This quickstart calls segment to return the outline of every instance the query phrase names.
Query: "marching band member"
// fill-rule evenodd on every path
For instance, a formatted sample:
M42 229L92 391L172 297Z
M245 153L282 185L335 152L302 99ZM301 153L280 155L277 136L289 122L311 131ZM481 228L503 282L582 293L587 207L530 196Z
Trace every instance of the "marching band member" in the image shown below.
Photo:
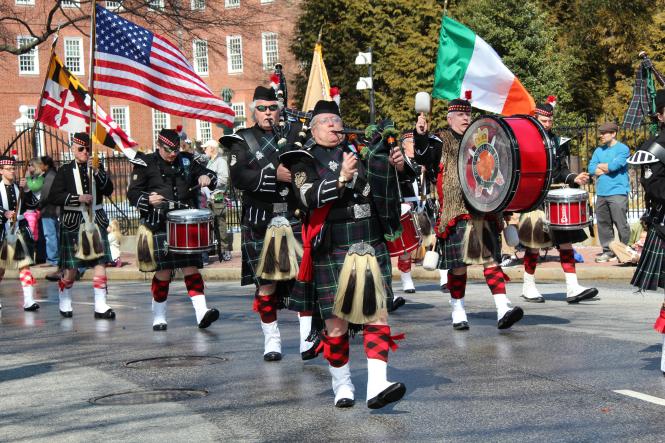
M176 269L182 269L186 288L195 311L196 319L199 328L207 328L219 318L219 311L214 308L208 308L204 292L204 282L199 270L203 266L201 254L183 254L165 250L167 213L173 210L197 207L197 200L200 187L215 187L216 175L194 160L192 154L180 152L180 137L177 131L172 129L162 129L158 135L156 152L149 154L137 153L127 194L130 203L140 211L141 223L137 237L137 255L139 262L139 269L145 272L156 271L151 284L153 320L153 330L162 331L167 329L167 299L172 275Z
M307 210L308 217L303 226L304 253L299 276L300 281L314 281L312 294L318 304L326 329L322 342L325 357L329 362L335 407L349 407L354 405L355 397L349 363L349 324L363 325L364 342L368 365L367 404L368 408L379 408L401 399L406 391L404 384L387 381L388 349L396 349L388 324L388 313L393 297L391 286L391 264L385 241L392 241L400 235L399 202L391 184L396 182L395 169L404 171L404 158L398 148L389 153L382 142L359 151L355 145L347 143L339 132L344 128L336 102L319 101L314 108L311 124L312 138L306 143L302 158L292 166L294 189L301 205Z
M19 204L20 189L26 188L26 178L20 179L18 187L15 183L16 167L14 158L6 156L0 156L0 174L2 178L2 183L0 190L2 209L0 213L0 222L4 227L2 232L3 240L0 250L0 281L4 276L5 270L9 267L18 267L20 280L23 292L23 311L35 311L39 309L39 304L34 301L34 296L36 281L31 272L30 266L33 262L34 241L27 222L23 216L24 212L29 209L34 209L38 207L38 200L32 192L24 191L21 202ZM17 224L16 226L12 223L13 219Z
M415 293L416 291L411 275L411 268L412 256L411 252L406 252L398 257L398 267L402 284L402 290L406 293ZM410 205L413 210L416 210L419 202L418 177L411 180L404 178L399 183L403 203ZM403 133L400 139L403 151L405 156L413 159L414 155L413 138L413 131L408 131ZM401 297L396 297L393 303L393 310L397 309L396 305L403 305L405 300Z
M665 242L665 130L665 90L657 90L655 101L656 111L660 133L645 142L628 160L629 164L641 166L642 171L640 181L645 191L646 197L647 212L644 217L648 226L648 232L644 247L630 284L641 290L656 290L660 288L665 288ZM665 300L661 307L659 316L654 325L654 329L663 335L663 346L660 370L665 374Z
M73 317L72 300L70 291L73 285L78 267L94 268L93 286L94 290L94 317L100 319L114 319L116 314L107 303L107 287L106 264L112 262L107 233L108 219L102 205L104 196L110 196L113 191L113 183L101 165L95 166L96 161L92 161L92 169L88 165L91 160L91 143L87 133L77 133L73 135L72 149L74 160L60 167L54 179L48 199L50 203L61 207L59 267L64 271L59 282L59 311L64 318ZM88 174L92 171L92 179ZM92 221L90 214L94 214Z
M520 242L527 247L524 257L524 277L522 293L522 297L529 302L543 303L545 300L536 287L535 280L535 272L539 257L539 249L545 247L556 246L559 250L560 262L564 272L567 289L566 301L570 304L595 297L598 293L597 288L586 288L578 284L574 258L573 243L582 242L588 238L583 229L573 230L551 230L548 236L544 231L544 212L540 210L525 214L520 217L519 234ZM585 172L577 174L573 173L569 170L566 158L569 153L559 145L559 138L552 132L555 98L551 95L546 103L537 105L536 110L536 118L543 125L551 142L555 147L554 163L552 167L552 184L563 184L576 188L587 183L589 179L589 174Z
M517 306L513 308L506 294L504 274L500 266L500 242L499 235L503 221L498 215L490 214L483 216L471 215L465 205L458 175L457 160L463 133L470 124L471 114L471 103L464 99L454 99L449 102L447 118L449 126L438 134L440 142L432 143L427 134L428 124L423 115L419 116L416 126L415 145L423 164L434 165L441 165L439 196L441 209L437 226L437 248L440 254L439 269L448 269L448 279L447 286L451 294L452 320L454 330L468 330L469 326L464 305L464 299L467 276L467 264L483 263L486 282L494 298L497 311L497 328L502 329L509 328L523 317L523 310ZM472 236L476 236L473 244L481 245L480 250L473 250L470 246ZM481 252L484 248L490 251L492 257L485 257Z
M300 239L300 223L294 214L296 203L291 187L291 173L279 160L280 153L285 152L299 133L299 125L287 123L285 128L276 130L282 106L279 102L274 89L259 86L255 89L251 109L256 125L222 138L221 142L230 151L230 169L231 181L237 189L243 191L241 228L242 240L242 274L241 285L255 284L254 310L258 312L264 337L264 361L278 361L282 359L281 338L277 320L277 311L293 291L304 290L301 284L294 281L298 267L296 252L301 247L295 238ZM315 343L307 340L312 328L311 308L302 307L299 311L301 359L308 360L317 356Z

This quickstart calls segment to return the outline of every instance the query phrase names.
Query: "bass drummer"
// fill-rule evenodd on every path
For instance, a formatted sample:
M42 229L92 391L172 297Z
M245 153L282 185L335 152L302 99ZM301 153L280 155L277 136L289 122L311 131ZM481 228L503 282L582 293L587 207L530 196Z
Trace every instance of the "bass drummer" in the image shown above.
M156 270L151 284L153 320L153 330L162 331L167 329L167 300L170 282L176 269L182 269L185 285L194 308L199 328L207 328L220 317L217 309L207 307L204 291L204 282L199 270L203 266L201 254L185 254L169 252L165 249L167 213L174 210L196 207L196 199L201 187L214 187L217 179L215 174L195 161L190 153L180 152L180 137L177 131L172 129L161 129L158 136L156 152L149 154L138 153L135 159L127 196L131 204L137 208L140 214L142 226L151 233L148 247ZM138 245L140 257L143 243L139 237Z
M457 165L462 136L471 122L471 109L469 90L465 99L454 99L449 102L447 117L449 127L439 132L437 141L428 136L428 124L423 114L419 116L414 137L416 149L416 161L429 167L441 167L438 182L438 193L440 201L440 213L435 231L437 235L437 250L439 254L439 269L448 269L448 287L451 297L453 329L458 330L469 330L469 325L464 306L464 300L467 277L467 266L474 263L483 264L485 279L494 299L497 312L497 328L502 329L509 328L523 317L523 310L517 306L513 307L506 294L505 277L499 264L501 251L499 234L503 225L503 219L498 214L471 215L464 200ZM470 237L480 248L469 248ZM484 254L484 250L489 251L489 257Z
M521 243L527 247L524 257L524 277L522 295L524 299L530 302L542 303L546 300L539 292L535 284L535 271L540 254L540 248L547 248L554 246L559 249L560 261L564 272L567 289L566 294L566 301L571 304L595 297L598 293L597 288L585 288L578 283L575 266L573 243L581 242L587 239L587 235L583 229L571 230L553 230L547 235L544 231L544 211L537 211L533 213L523 214L520 218L519 235ZM569 170L566 157L569 153L559 144L559 138L552 131L556 98L550 95L546 103L538 104L535 111L537 120L542 124L555 149L554 160L552 167L552 185L566 185L572 188L577 188L589 182L589 174L585 172L577 174L573 173Z

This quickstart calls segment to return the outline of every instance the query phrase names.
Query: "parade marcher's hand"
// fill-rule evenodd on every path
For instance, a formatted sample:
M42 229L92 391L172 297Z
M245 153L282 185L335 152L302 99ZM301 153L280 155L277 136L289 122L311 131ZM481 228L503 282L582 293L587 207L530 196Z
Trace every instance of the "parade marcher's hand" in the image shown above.
M579 185L583 185L589 182L589 174L586 172L582 172L575 177L574 182L578 184Z
M15 211L5 211L4 213L4 217L9 220L13 219L15 215Z
M21 178L19 181L19 188L21 188L21 189L26 187L26 182L27 184L26 178Z
M344 176L348 182L352 180L354 175L357 171L357 159L355 155L351 153L343 153L343 158L342 167L340 173L340 175Z
M154 207L160 206L164 201L164 197L161 195L154 192L152 192L149 196L149 204L153 206Z
M87 204L90 204L92 201L92 195L90 194L83 194L79 196L79 202Z
M394 166L395 166L398 171L401 172L404 170L404 164L405 162L404 157L401 150L399 149L393 149L393 150L390 157L389 158L389 163Z
M207 187L211 182L211 178L206 175L202 175L198 177L198 182L201 188Z
M416 132L420 135L424 135L427 133L428 129L428 123L424 113L420 113L417 120L416 127Z
M292 176L290 170L286 168L283 164L280 163L277 168L276 175L277 181L288 183L292 182Z

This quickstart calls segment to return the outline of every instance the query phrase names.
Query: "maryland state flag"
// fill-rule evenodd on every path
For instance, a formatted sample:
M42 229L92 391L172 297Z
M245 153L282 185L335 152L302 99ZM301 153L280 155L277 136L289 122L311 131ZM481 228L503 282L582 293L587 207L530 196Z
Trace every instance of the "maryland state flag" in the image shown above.
M80 82L63 64L56 54L52 54L43 91L36 116L36 120L48 125L71 133L80 132L88 132L90 121L90 104L91 100L86 88ZM138 144L132 139L95 103L96 127L93 136L93 141L121 152L131 160L135 157L136 151L130 148Z

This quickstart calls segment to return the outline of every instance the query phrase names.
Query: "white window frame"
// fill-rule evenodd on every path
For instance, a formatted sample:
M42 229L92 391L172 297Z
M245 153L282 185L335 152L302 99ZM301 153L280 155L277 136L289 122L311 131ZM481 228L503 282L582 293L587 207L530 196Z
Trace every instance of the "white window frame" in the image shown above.
M43 150L44 144L44 126L42 122L37 122L36 132L38 136L36 140L37 142L37 152L39 156L45 155ZM36 110L37 110L36 106L30 105L25 105L27 109L26 116L32 120L35 121Z
M206 6L206 4L205 0L191 0L191 10L201 10L199 11L205 10Z
M35 0L15 0L15 4L19 6L34 6L35 4Z
M227 56L228 74L243 73L243 65L242 42L242 36L238 35L226 36L227 50ZM232 53L232 40L235 40L236 38L239 44L239 53L237 54ZM240 61L239 68L233 68L233 56L239 56Z
M237 122L234 122L234 129L246 128L247 119L245 111L245 105L244 101L239 103L232 103L231 106L235 113ZM237 119L242 116L242 120Z
M261 36L262 46L262 54L263 66L264 70L269 70L273 68L275 64L279 62L279 46L278 44L279 34L275 32L262 32ZM274 36L275 52L275 57L273 61L268 61L268 39Z
M236 8L240 7L240 0L224 0L225 4L225 8Z
M202 143L206 142L213 139L212 126L211 122L207 121L200 120L196 120L196 139Z
M38 46L34 46L28 53L22 54L18 56L18 63L19 75L26 75L39 74L39 57ZM33 58L33 69L29 71L21 71L21 59L26 59L29 57ZM34 37L26 36L17 36L17 44L19 47L22 46L22 41L28 41L34 39Z
M64 8L80 8L80 1L78 0L62 0L61 3L61 7Z
M130 116L130 111L129 106L123 105L119 105L117 106L110 106L110 116L127 135L131 137ZM118 120L114 114L114 111L118 111L121 110L124 112L124 121Z
M163 11L165 8L165 4L164 0L150 0L148 5L149 9L156 11Z
M106 9L113 11L121 11L123 7L122 6L122 0L117 0L113 1L107 0L105 3Z
M152 118L153 140L153 150L157 150L157 140L159 132L162 128L170 128L170 115L164 112L152 108ZM157 127L156 122L156 117L162 118L164 115L164 125Z
M81 75L85 75L84 56L83 39L79 37L64 37L63 43L64 55L64 61L65 65L70 71L73 74L81 76ZM67 44L72 42L76 42L78 47L78 59L79 69L75 70L70 66L67 60L70 57L74 57L67 54Z
M210 68L209 59L208 44L207 40L195 39L193 42L193 66L196 73L203 76L207 76L209 73L209 66ZM197 49L204 48L205 54L200 54Z
M274 0L260 0L260 4L269 4L274 3Z

